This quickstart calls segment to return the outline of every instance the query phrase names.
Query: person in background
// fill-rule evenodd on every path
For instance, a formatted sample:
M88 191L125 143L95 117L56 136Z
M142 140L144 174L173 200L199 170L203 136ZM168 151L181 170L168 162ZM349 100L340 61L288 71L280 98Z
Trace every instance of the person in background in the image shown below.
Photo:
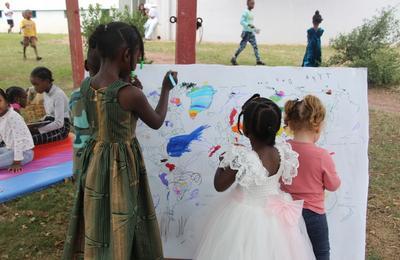
M261 59L259 53L258 46L256 40L255 33L257 33L260 31L254 25L254 16L252 12L255 6L255 0L247 0L247 9L243 13L241 19L241 25L243 26L243 30L241 36L242 39L239 47L235 53L231 60L231 65L238 65L237 60L240 53L245 49L248 42L253 46L254 52L256 59L256 65L266 65Z
M36 26L35 22L31 19L32 17L32 11L30 10L25 10L23 14L24 19L21 22L21 23L20 27L23 33L23 57L26 61L27 58L26 53L26 48L30 45L34 50L36 56L36 60L40 61L43 58L38 55L37 46L37 40L38 42Z
M17 173L22 171L22 166L32 161L34 156L33 148L35 147L29 130L22 117L10 107L7 95L1 88L0 90L0 143L4 142L4 146L0 146L0 169L8 169L10 172Z
M54 80L51 72L48 68L42 67L36 67L31 73L30 80L37 93L43 93L44 101L44 107L46 112L46 116L43 121L43 126L35 127L31 127L33 138L35 144L42 144L62 140L68 137L70 128L69 113L68 98L61 88L53 84Z
M28 97L27 91L20 87L14 86L7 88L6 92L10 105L14 110L15 111L19 113L21 109L27 107Z
M141 16L145 16L146 18L147 14L145 7L145 4L141 3L138 8L138 11L143 15Z
M14 26L14 22L13 17L14 12L10 9L10 5L7 1L5 4L6 8L4 11L5 16L7 21L7 23L9 26L8 33L11 33Z
M313 26L312 28L308 29L307 34L307 38L308 42L305 55L304 56L302 66L305 67L318 67L320 66L322 62L321 41L321 36L323 35L324 31L323 29L319 27L323 20L318 10L317 10L312 18Z
M155 30L158 24L159 19L158 16L158 12L155 5L146 4L144 8L148 10L148 19L145 24L144 26L145 30L145 39L147 40L151 40L152 38L153 33Z

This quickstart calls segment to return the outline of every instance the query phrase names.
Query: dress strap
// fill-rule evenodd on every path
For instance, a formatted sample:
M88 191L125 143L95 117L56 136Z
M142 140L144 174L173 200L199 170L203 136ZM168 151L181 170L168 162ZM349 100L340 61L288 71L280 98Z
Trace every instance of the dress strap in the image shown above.
M118 93L121 88L125 87L130 85L130 83L125 82L121 80L118 80L114 82L106 89L105 95L108 102L118 102Z

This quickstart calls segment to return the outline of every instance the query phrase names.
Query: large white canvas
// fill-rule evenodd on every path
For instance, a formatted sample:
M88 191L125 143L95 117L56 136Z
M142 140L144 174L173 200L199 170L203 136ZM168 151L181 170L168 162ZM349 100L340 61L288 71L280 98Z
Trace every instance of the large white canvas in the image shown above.
M191 259L195 249L210 206L221 195L214 191L213 179L219 155L235 141L245 143L245 139L232 131L242 104L254 93L259 93L265 97L274 99L281 108L288 99L301 98L308 94L317 95L327 107L327 117L325 130L318 144L331 152L343 184L336 193L326 193L326 205L330 230L331 256L332 260L351 259L364 259L365 251L365 234L368 179L368 126L367 69L330 68L250 67L246 66L194 65L187 66L169 65L150 65L137 72L144 86L144 91L151 103L155 106L158 100L163 76L168 69L178 71L180 84L171 91L167 118L163 127L155 132L140 122L137 131L137 136L142 146L154 201L162 234L165 257ZM188 143L186 151L181 150ZM242 226L247 223L237 223ZM238 113L232 112L235 108Z

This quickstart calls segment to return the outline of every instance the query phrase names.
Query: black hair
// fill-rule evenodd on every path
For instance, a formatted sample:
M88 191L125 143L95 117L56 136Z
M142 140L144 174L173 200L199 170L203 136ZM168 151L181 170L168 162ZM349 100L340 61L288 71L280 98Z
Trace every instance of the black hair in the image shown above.
M319 11L317 11L319 10L315 11L315 13L312 19L314 24L320 24L323 20L322 16L321 16Z
M144 45L142 37L140 33L137 28L126 23L120 22L112 22L105 25L103 24L99 25L89 39L89 48L96 48L102 58L114 59L119 49L125 46L130 49L133 47L138 49L141 53L142 57L140 58L144 59ZM136 50L132 50L132 53Z
M240 130L240 120L243 115L243 121L245 133L250 133L258 139L265 142L271 146L275 144L275 137L281 126L281 121L282 115L281 110L278 105L271 100L266 98L260 97L260 94L255 94L248 100L244 104L238 118L238 128L240 133L243 134Z
M36 77L42 80L47 80L51 83L55 81L54 80L52 74L52 73L48 68L44 67L36 67L31 73L31 77Z
M11 86L13 87L9 87L6 91L6 93L9 103L16 103L18 98L22 97L25 93L26 95L26 90L20 87L16 86Z
M85 61L85 69L89 70L89 67L91 67L96 74L100 69L101 64L101 60L97 50L89 47L87 53L87 58Z
M2 89L0 87L0 96L2 96L6 101L7 102L9 103L8 98L6 92Z

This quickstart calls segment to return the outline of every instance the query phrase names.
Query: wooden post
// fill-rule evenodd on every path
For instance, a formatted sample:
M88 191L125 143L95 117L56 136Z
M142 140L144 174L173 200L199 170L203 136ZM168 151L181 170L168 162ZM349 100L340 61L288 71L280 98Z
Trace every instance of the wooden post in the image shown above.
M176 53L175 60L176 64L192 64L196 63L196 38L197 4L197 0L177 0L177 22L176 45Z
M77 89L80 85L84 77L84 64L83 51L80 20L79 7L78 0L66 0L67 15L68 23L69 36L70 48L71 60L73 76L73 87Z

